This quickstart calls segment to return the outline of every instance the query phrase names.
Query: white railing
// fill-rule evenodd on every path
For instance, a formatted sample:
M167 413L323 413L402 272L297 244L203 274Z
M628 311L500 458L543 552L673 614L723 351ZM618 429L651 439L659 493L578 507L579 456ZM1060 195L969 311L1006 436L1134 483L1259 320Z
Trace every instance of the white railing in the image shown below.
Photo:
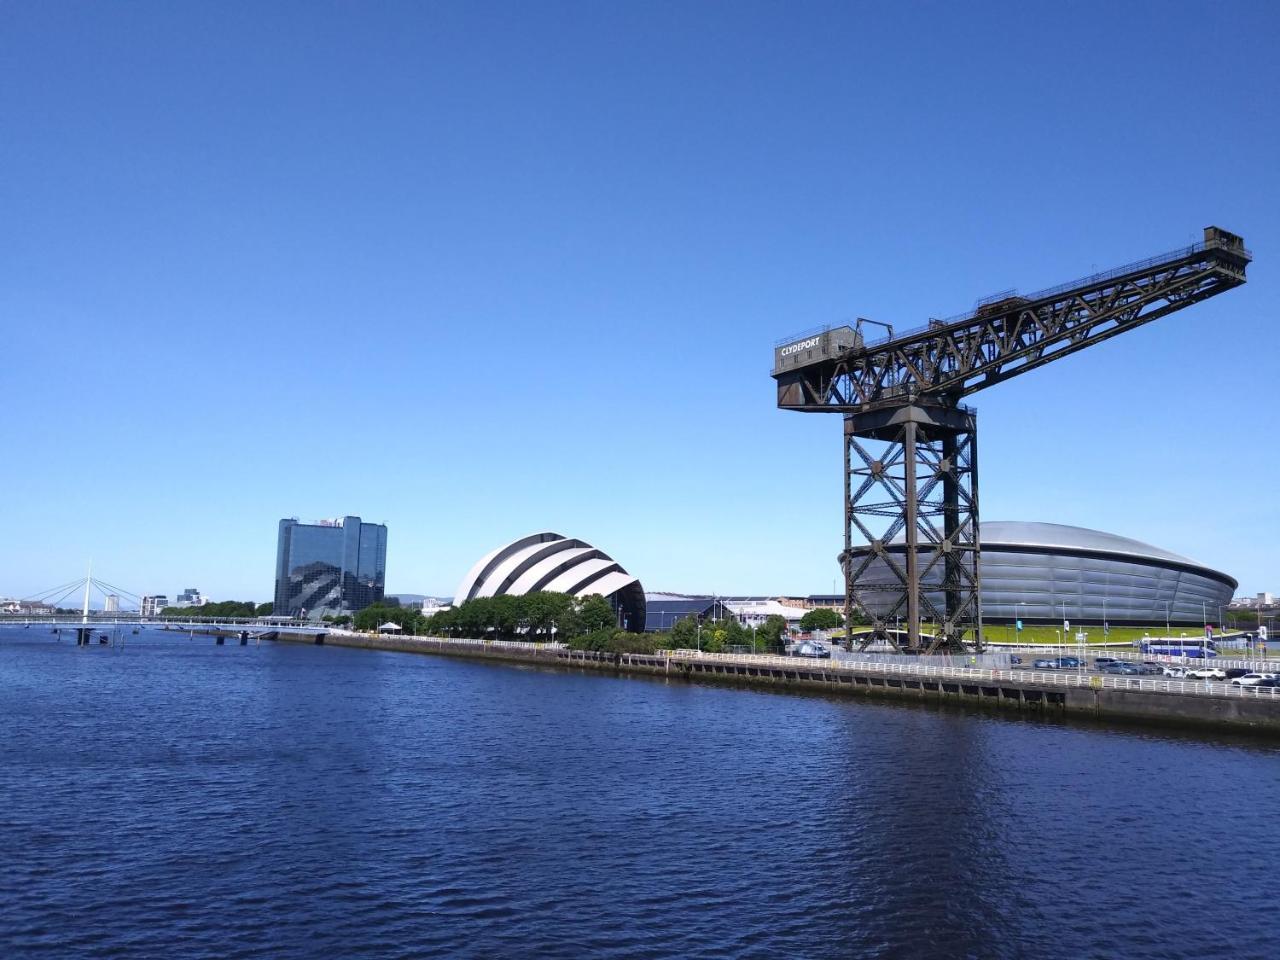
M665 650L658 653L670 660L815 671L874 673L889 676L906 676L978 681L1019 681L1054 686L1126 690L1205 696L1234 696L1264 698L1280 703L1280 688L1247 686L1209 681L1106 676L1067 671L1044 672L1031 670L1004 670L843 660L819 660L771 655L721 654L690 650Z

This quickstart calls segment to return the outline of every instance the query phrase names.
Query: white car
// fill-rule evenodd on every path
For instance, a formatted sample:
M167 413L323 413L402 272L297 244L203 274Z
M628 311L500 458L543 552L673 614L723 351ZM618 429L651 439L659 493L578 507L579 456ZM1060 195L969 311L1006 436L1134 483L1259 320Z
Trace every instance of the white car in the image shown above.
M1247 673L1230 681L1233 685L1244 686L1255 686L1261 684L1265 681L1270 681L1275 679L1275 674L1267 673Z
M1221 681L1227 679L1226 674L1222 669L1215 667L1203 667L1187 671L1186 675L1188 679L1195 679L1216 680Z
M1188 676L1189 672L1186 667L1176 666L1165 666L1162 672L1165 677L1176 678L1184 678Z

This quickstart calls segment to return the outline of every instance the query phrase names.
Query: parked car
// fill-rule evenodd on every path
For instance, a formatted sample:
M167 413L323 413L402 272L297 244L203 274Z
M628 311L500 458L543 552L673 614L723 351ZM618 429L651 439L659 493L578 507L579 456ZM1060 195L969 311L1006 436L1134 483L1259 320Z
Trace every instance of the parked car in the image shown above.
M1140 663L1130 664L1138 674L1147 675L1156 675L1162 672L1162 666L1144 662Z
M811 640L805 640L793 647L791 652L793 656L820 659L826 659L831 657L830 650L821 644Z
M1276 680L1275 674L1251 672L1238 677L1231 679L1231 684L1239 686L1250 686L1263 685L1270 681Z
M1062 668L1076 668L1080 667L1081 663L1080 659L1075 657L1058 657L1057 662L1058 666Z
M1010 655L1010 665L1020 665L1024 662L1021 657L1016 655Z
M1045 659L1038 659L1034 661L1033 667L1037 669L1058 669L1058 664L1057 660Z
M1136 676L1142 673L1138 665L1119 661L1114 661L1100 667L1100 672L1111 675L1117 675Z
M1163 675L1167 677L1176 678L1184 678L1188 676L1188 672L1187 668L1178 666L1167 666L1163 668Z
M1244 676L1250 672L1249 670L1242 668L1230 668L1225 670L1226 678L1229 680Z
M1187 677L1191 679L1199 679L1225 681L1227 678L1225 671L1216 667L1202 667L1194 669L1188 671Z
M1121 662L1115 658L1104 656L1094 657L1094 666L1101 667L1112 663Z

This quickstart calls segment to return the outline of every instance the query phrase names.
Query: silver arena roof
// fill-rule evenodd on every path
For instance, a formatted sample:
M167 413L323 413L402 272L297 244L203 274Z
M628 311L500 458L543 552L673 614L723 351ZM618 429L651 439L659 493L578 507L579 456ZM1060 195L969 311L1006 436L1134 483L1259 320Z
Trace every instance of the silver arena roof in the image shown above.
M1233 577L1173 552L1112 533L1058 524L1020 521L988 521L981 524L981 589L984 619L991 621L1027 620L1156 625L1166 622L1199 625L1203 620L1218 623L1218 608L1229 603L1238 584ZM869 567L862 579L864 604L870 612L887 612L898 596L887 568L878 560ZM941 593L929 595L935 605L943 603ZM939 584L939 572L932 579Z

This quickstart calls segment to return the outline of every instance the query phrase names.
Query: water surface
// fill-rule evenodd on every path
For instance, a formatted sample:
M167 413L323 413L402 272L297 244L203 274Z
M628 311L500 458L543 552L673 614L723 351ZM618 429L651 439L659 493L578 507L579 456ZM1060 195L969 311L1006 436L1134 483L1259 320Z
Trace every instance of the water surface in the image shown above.
M336 648L270 644L242 647L160 633L129 637L123 649L79 648L37 630L0 629L0 951L4 957L1084 957L1269 957L1277 954L1276 867L1280 860L1280 750L1265 742L1033 721L973 710L763 692Z

